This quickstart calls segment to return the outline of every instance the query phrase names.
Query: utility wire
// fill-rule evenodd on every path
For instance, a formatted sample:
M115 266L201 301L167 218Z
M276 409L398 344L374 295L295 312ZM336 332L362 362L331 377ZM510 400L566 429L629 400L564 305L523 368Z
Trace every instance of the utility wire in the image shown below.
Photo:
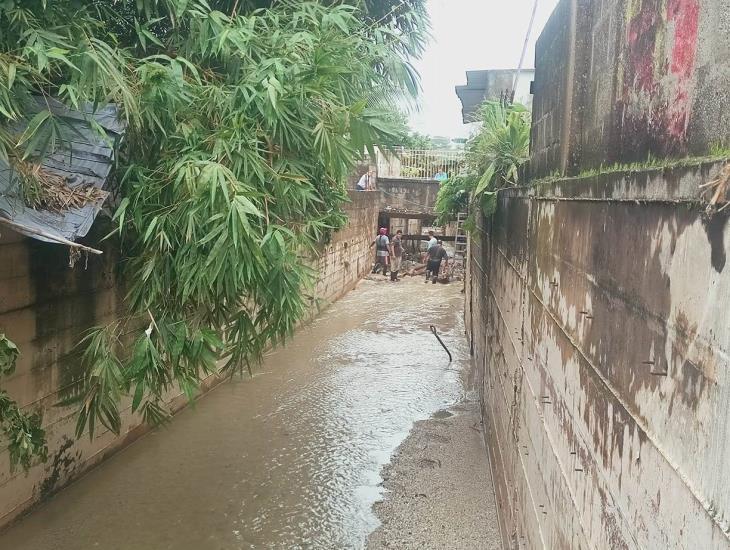
M511 101L514 101L515 94L517 85L522 69L530 36L531 34L535 18L539 0L535 0L534 3L530 20L527 30L519 63L514 79L512 88Z

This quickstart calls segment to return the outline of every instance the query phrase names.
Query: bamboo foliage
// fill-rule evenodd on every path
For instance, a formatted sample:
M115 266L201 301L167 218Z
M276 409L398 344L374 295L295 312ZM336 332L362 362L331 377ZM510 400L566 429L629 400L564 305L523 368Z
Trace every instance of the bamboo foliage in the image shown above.
M220 368L230 373L253 366L267 345L285 340L308 306L303 289L312 284L315 276L304 259L346 221L341 206L346 199L345 178L362 152L394 143L400 129L391 122L390 103L417 92L418 82L409 60L420 51L428 31L421 0L392 4L399 9L371 14L372 2L268 2L185 0L7 0L0 5L0 157L32 160L55 149L53 126L64 122L46 110L33 117L20 137L11 132L34 96L56 96L70 106L116 102L128 125L117 172L119 202L113 221L123 249L130 317L111 326L94 329L83 341L84 378L66 402L79 404L78 435L100 424L117 432L121 426L118 405L127 394L133 398L133 408L151 422L164 421L166 393L178 387L192 398L202 379ZM131 330L134 340L130 348L124 339Z
M34 459L38 458L42 460L46 459L48 451L45 439L45 432L41 427L41 419L40 415L22 411L8 393L0 388L0 428L3 438L7 443L11 469L19 465L26 469L30 467ZM0 377L13 374L19 354L18 347L4 335L0 332Z

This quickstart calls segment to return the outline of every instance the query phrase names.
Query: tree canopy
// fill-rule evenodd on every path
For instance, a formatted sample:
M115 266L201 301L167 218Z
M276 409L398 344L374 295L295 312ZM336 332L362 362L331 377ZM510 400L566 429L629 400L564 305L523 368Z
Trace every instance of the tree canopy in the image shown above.
M56 148L63 135L64 118L43 110L28 120L27 105L38 97L54 96L73 108L115 102L129 127L118 155L114 225L123 252L130 316L90 332L83 340L84 376L69 402L79 403L78 434L100 423L117 432L120 428L119 404L126 394L148 422L166 419L165 394L176 386L192 397L203 377L218 370L221 359L227 372L249 367L259 359L266 346L286 339L309 305L304 289L315 280L305 258L346 220L340 205L346 200L344 180L362 152L394 143L398 135L387 110L399 98L417 93L418 79L409 61L421 51L429 29L422 0L329 2L222 0L2 0L0 12L0 157L13 166L36 161ZM132 353L124 353L123 335L133 333ZM28 124L20 136L11 129Z

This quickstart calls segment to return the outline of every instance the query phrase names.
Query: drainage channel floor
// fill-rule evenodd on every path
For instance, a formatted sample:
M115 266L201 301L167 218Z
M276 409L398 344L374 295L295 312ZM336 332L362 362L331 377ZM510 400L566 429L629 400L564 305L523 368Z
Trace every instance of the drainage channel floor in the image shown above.
M270 353L255 377L223 384L180 414L167 427L156 430L81 478L0 535L0 548L19 550L139 549L362 548L379 523L372 505L383 497L381 471L416 423L469 397L470 360L463 325L463 297L460 284L425 286L420 278L395 282L366 281L299 332L286 347ZM434 324L455 358L452 364L428 328Z

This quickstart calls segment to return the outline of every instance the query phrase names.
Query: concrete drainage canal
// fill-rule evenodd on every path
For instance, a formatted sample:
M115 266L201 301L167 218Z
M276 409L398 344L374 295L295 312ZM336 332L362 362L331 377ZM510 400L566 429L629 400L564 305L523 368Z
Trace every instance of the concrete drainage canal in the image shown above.
M369 547L443 547L442 536L454 541L449 525L460 531L472 513L476 532L462 547L492 548L496 542L489 537L493 500L463 324L463 296L458 285L423 285L418 278L395 283L368 280L297 334L285 348L272 352L254 378L225 383L199 401L195 408L183 411L167 428L156 430L65 489L0 535L0 547L17 550L140 549L364 548L373 532ZM452 363L428 326L433 325L454 357ZM479 495L460 495L460 482ZM451 520L438 508L451 506ZM418 483L430 484L430 489L417 489ZM409 474L411 462L419 475ZM413 438L406 438L416 422Z

